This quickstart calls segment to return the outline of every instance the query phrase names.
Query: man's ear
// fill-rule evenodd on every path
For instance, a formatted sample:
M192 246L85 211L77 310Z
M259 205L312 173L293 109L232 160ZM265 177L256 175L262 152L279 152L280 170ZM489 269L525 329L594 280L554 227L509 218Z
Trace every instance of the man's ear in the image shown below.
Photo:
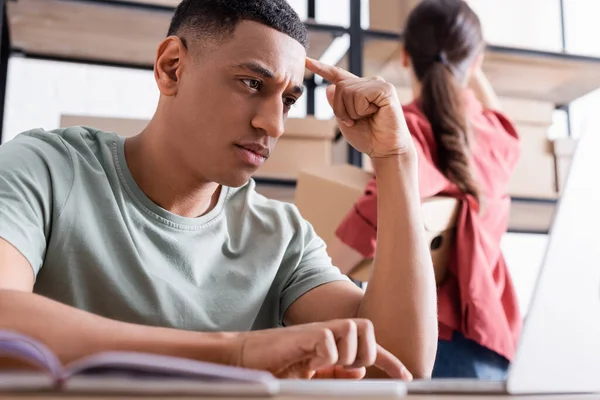
M176 95L182 67L182 60L185 56L187 50L181 39L175 36L169 36L161 42L158 48L154 71L155 80L162 95L170 97Z

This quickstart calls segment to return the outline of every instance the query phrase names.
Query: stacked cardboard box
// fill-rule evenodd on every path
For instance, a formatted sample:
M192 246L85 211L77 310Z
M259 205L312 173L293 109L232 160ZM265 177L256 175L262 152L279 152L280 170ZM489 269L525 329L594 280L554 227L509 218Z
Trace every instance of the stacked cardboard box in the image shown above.
M372 174L362 169L348 165L339 165L303 170L299 175L295 199L295 203L305 219L312 224L317 234L328 244L334 239L335 231L347 213L351 210L355 203L363 193L368 182L372 178ZM429 243L438 283L442 280L446 269L448 254L453 239L455 222L459 204L452 198L437 197L426 200L423 205L423 215L427 239ZM355 279L361 281L368 281L372 260L367 259L350 275Z
M129 137L137 135L145 129L149 121L144 119L122 118L114 118L93 116L81 115L74 115L66 114L61 116L60 125L62 127L79 126L86 126L101 129L105 131L114 132L121 136Z
M419 1L420 0L369 0L369 29L401 33L407 18L410 12Z
M337 126L335 119L321 120L311 117L305 118L290 118L286 121L284 133L277 143L276 149L268 160L257 172L256 177L263 178L294 180L298 177L299 171L306 168L317 168L332 165L334 161L334 142Z
M553 147L555 160L556 176L556 180L557 184L556 191L561 193L564 187L565 182L567 178L572 159L576 149L577 143L577 139L567 138L561 138L553 141Z

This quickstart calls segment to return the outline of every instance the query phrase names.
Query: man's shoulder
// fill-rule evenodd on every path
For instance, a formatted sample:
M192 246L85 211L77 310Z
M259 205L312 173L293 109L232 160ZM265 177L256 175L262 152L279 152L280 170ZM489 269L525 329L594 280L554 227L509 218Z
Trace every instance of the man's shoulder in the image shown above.
M20 133L11 140L0 146L0 170L4 173L16 177L29 177L37 181L45 177L51 177L51 181L56 185L60 182L64 182L73 185L77 170L84 169L104 162L112 152L111 143L116 143L116 135L90 128L76 126L52 130L37 128Z
M93 128L80 126L69 127L50 130L39 128L31 129L18 134L14 139L6 143L10 147L18 147L32 149L39 149L46 150L52 148L59 152L68 153L69 150L79 151L83 148L89 148L91 143L102 144L107 144L114 140L116 135Z

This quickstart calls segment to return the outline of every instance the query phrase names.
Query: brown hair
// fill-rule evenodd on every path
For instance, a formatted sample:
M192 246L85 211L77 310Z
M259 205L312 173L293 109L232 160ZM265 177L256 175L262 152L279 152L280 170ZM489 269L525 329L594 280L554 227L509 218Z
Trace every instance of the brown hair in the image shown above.
M444 175L463 191L481 202L479 187L472 173L469 143L469 129L463 102L461 86L466 79L470 66L483 48L483 37L480 22L477 16L463 0L423 0L415 7L408 19L404 35L404 44L416 76L422 87L419 103L432 128L438 147L438 166Z

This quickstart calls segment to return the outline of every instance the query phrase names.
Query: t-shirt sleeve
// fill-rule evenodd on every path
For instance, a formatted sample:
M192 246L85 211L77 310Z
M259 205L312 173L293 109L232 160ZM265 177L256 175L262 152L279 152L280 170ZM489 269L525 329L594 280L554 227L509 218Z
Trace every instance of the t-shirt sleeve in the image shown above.
M49 239L52 223L56 220L72 186L73 174L68 150L60 137L40 130L36 130L21 134L11 141L0 146L0 236L16 248L30 263L36 276L43 263L47 243Z
M334 266L326 250L326 244L315 232L310 223L300 218L299 223L301 227L298 231L298 235L294 240L298 242L293 246L300 249L301 254L298 258L291 256L290 258L295 260L295 267L290 270L284 283L280 299L280 322L283 323L283 318L287 310L296 300L309 291L324 284L337 281L345 281L350 282L349 278L342 274L338 268Z

